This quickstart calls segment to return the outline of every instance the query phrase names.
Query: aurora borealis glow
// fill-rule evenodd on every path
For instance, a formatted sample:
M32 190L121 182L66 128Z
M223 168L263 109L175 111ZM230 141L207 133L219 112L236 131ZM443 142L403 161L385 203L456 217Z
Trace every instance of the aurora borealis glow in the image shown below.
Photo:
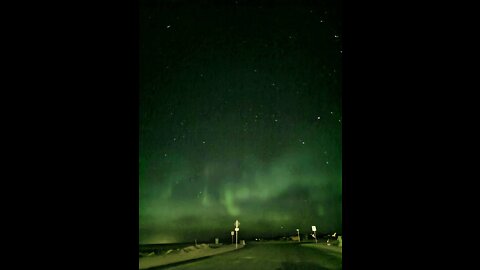
M140 178L139 243L158 243L192 241L198 239L229 238L235 219L240 219L243 238L283 235L296 235L296 227L303 234L309 232L311 225L316 225L319 232L342 231L342 170L341 35L338 15L334 7L326 5L279 5L274 7L236 4L217 6L180 5L173 1L168 5L141 4L140 53Z

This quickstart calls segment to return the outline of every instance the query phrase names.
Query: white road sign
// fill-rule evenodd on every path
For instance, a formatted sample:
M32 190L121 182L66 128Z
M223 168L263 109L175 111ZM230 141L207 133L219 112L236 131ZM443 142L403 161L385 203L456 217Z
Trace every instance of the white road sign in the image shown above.
M316 226L312 226L312 231L316 232L314 231L316 231Z
M239 228L235 228L235 231L239 231Z
M238 220L235 220L237 221L233 224L237 227L237 229L240 224Z
M233 236L234 235L234 231L231 231L231 235Z

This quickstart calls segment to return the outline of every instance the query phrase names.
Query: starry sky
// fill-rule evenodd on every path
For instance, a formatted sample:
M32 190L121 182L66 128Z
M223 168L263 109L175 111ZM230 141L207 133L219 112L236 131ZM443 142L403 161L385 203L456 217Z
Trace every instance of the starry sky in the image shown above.
M141 1L140 17L139 208L139 240L141 244L204 241L217 237L228 240L236 219L240 221L240 239L294 235L298 227L301 234L310 233L313 224L320 233L342 232L342 101L341 72L342 42L340 5L334 1L281 1L274 5L266 1L258 1L255 5L242 1L204 2L171 1Z

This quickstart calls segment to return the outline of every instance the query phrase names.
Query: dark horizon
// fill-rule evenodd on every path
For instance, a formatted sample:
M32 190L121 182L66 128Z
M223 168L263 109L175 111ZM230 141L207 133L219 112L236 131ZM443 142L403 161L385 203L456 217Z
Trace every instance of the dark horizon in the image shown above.
M195 238L188 241L173 242L155 243L139 243L139 245L144 246L169 245L177 245L186 244L184 245L194 244L196 239L197 244L206 243L214 243L216 238L218 238L220 243L225 244L231 244L231 237L229 233L228 237L224 236L214 236L198 238ZM277 241L282 241L286 239L288 241L297 241L289 238L297 236L296 231L289 235L287 234L273 234L266 236L267 235L247 236L242 235L244 234L239 234L238 241L244 240L248 242ZM310 231L308 234L308 239L306 239L306 233L300 233L301 241L304 242L310 242L315 241L315 238L310 234L314 233ZM337 231L326 233L321 233L317 231L317 240L326 239L327 236L330 236ZM233 238L233 243L235 243L235 235ZM338 231L336 235L341 235Z
M211 232L207 235L202 235L187 231L183 232L179 232L184 236L180 240L168 242L140 242L139 245L175 244L179 244L194 243L196 239L198 243L213 243L215 238L219 238L219 241L228 244L231 240L231 236L230 232L234 230L232 227L231 231L226 231L216 230L217 233ZM280 232L276 231L274 232L260 233L255 233L251 231L247 230L240 230L238 236L239 240L253 241L257 239L268 240L279 240L282 238L289 238L293 236L297 236L296 227L292 230L285 229ZM304 230L300 228L300 235L302 242L307 236L308 240L315 240L311 235L312 233L311 226ZM316 234L318 240L325 236L330 235L336 232L339 236L343 232L334 230L330 231L318 231L317 229ZM235 234L233 238L235 242Z

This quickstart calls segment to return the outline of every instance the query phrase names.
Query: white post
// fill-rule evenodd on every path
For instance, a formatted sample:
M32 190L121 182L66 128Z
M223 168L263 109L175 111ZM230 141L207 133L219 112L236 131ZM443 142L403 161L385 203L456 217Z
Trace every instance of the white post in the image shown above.
M240 224L238 220L236 220L234 224L235 225L236 239L236 250L238 246L238 233L239 229L238 227Z
M300 243L300 240L299 229L297 229L298 240Z

